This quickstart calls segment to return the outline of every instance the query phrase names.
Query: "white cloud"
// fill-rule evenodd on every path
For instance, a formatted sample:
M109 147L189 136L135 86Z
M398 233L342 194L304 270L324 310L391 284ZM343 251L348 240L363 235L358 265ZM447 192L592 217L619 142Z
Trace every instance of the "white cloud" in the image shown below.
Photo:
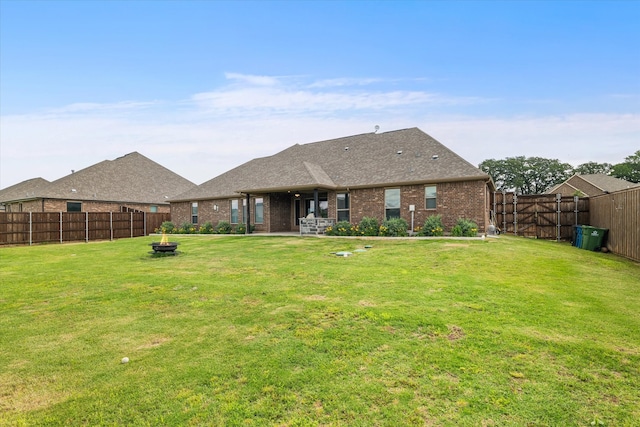
M197 93L190 98L198 107L216 113L222 112L231 113L239 111L243 114L253 114L257 112L273 114L280 113L305 115L311 113L321 114L348 113L359 112L363 110L379 110L420 105L469 105L488 101L475 97L452 97L416 90L388 90L366 91L360 88L348 90L343 89L382 81L381 79L341 79L325 80L309 84L301 83L285 78L281 79L230 74L236 78L250 84L244 85L233 84L211 92ZM341 91L333 90L337 87L341 87Z
M363 78L359 79L349 78L336 78L334 79L330 79L320 80L312 83L307 87L312 88L342 87L347 86L363 86L384 82L384 80L379 78Z
M228 80L235 81L241 83L245 83L253 85L264 86L271 86L279 84L279 79L275 77L271 76L263 76L249 75L237 73L232 73L226 72L225 76Z
M382 132L417 126L475 165L488 158L503 158L519 155L555 158L575 165L589 161L617 163L636 151L640 125L640 114L585 114L483 117L488 101L472 97L449 97L416 90L363 90L364 85L353 89L345 78L345 85L313 85L293 79L230 74L232 83L215 91L200 93L178 103L125 101L113 104L76 104L36 114L6 116L0 117L0 189L37 176L52 180L106 159L113 159L133 151L137 151L190 180L201 183L253 158L271 155L296 143L305 143L374 131L374 125L380 125ZM452 116L444 113L460 105L467 107L465 115ZM473 113L468 109L478 105L482 108Z

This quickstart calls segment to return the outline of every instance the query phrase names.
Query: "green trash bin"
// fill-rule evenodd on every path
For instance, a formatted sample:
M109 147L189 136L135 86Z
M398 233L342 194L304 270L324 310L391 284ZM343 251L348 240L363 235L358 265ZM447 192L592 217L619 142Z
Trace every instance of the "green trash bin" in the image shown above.
M603 245L605 241L604 238L608 230L606 229L589 226L582 226L582 243L581 248L586 250L595 251L599 250Z

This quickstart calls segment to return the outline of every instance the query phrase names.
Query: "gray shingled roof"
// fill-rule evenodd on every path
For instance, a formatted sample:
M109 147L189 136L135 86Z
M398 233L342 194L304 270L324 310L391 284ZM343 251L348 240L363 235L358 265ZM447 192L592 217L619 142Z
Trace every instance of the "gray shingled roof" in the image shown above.
M568 186L577 191L580 191L586 194L587 190L585 185L581 184L581 182L589 184L599 189L602 193L618 191L640 186L640 184L634 183L608 175L602 174L585 174L583 175L575 174L567 180L554 186L545 192L548 194L554 194L563 186ZM599 194L587 194L587 196L595 196Z
M296 144L272 156L254 159L175 197L170 201L197 200L238 196L238 192L255 193L319 188L332 189L361 188L375 186L402 185L415 183L481 179L490 180L489 176L419 129L412 128L384 133L371 133L300 145Z
M50 185L49 181L39 177L27 180L1 190L0 191L0 203L17 200L23 200L37 198L37 195L45 188Z
M601 174L586 174L584 175L578 175L578 177L602 190L602 191L611 192L622 190L629 188L640 186L640 184L633 183L625 180L614 177L609 175Z
M106 160L61 178L37 189L31 197L88 201L92 200L137 203L166 204L170 197L183 193L197 185L142 155L134 152L113 160ZM24 199L24 197L6 199L3 193L3 201L10 201Z

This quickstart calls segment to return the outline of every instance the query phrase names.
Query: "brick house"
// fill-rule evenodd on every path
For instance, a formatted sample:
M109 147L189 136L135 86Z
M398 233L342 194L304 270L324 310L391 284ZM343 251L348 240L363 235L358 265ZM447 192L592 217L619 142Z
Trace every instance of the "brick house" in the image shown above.
M178 225L187 222L200 225L210 221L214 226L220 221L227 221L233 224L248 223L255 227L255 232L278 232L301 231L301 222L305 227L307 216L324 225L343 220L356 224L365 216L379 218L403 217L410 225L421 226L428 216L440 214L447 230L460 218L470 219L477 223L481 232L489 225L490 196L495 187L491 178L418 128L412 128L385 133L371 133L300 145L296 144L272 156L254 159L170 199L172 221Z
M561 194L564 196L573 196L577 195L581 197L592 197L612 192L640 186L640 184L634 183L611 176L603 174L587 174L583 175L575 174L567 180L562 183L555 186L548 190L545 194Z
M113 160L106 160L51 182L40 178L31 179L7 188L0 190L0 203L7 212L128 212L134 211L166 213L170 212L169 198L196 186L196 185L137 152L134 152Z

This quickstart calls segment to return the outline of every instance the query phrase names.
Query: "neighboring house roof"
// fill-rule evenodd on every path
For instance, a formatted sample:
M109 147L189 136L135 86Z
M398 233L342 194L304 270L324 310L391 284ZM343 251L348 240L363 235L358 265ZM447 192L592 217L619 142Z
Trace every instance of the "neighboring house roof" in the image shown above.
M485 179L491 181L489 176L419 129L412 128L384 133L370 133L306 144L296 144L272 156L255 159L237 167L171 199L171 201L200 200L214 198L237 197L238 193L258 193L319 188L328 189L341 189L396 185L408 185L414 183Z
M195 186L195 184L144 156L136 151L113 160L106 160L51 182L38 188L29 198L43 198L87 201L92 200L134 203L166 204L170 197L182 193ZM7 199L4 195L5 190L1 190L2 202L19 200L25 198Z
M21 200L25 200L37 198L43 188L45 188L51 183L48 181L40 177L27 180L11 186L4 189L0 190L0 203L10 201Z
M561 186L568 186L577 191L581 192L587 196L594 196L600 194L613 192L639 186L640 184L634 183L605 174L588 174L582 175L576 174L564 182L555 186L546 192L549 194L554 194ZM593 194L593 187L600 191L597 194Z

